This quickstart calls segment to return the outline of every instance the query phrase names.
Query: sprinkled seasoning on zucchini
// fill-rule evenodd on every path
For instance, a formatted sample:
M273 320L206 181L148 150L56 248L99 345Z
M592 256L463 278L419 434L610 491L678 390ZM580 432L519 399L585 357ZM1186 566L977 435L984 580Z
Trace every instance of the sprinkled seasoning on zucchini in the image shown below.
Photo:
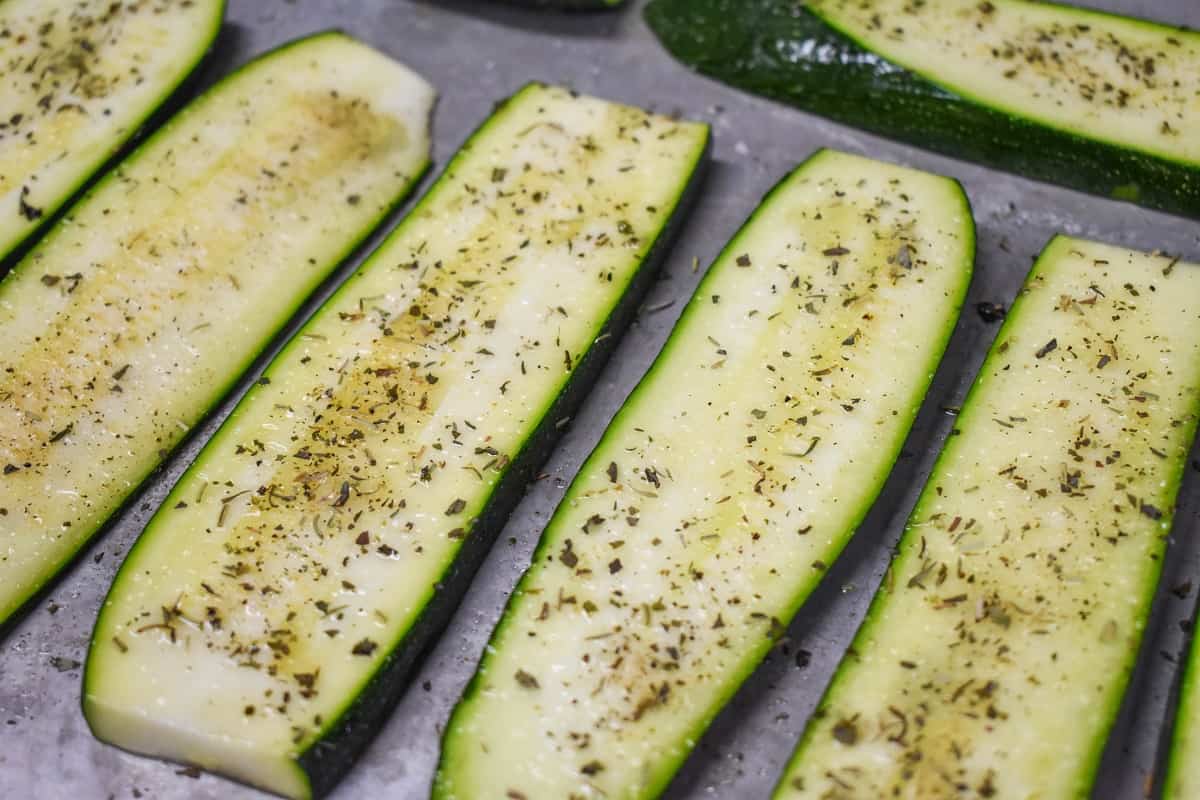
M725 249L699 287L663 352L617 416L555 513L446 731L434 796L443 800L485 797L654 797L661 792L718 710L760 662L863 519L894 463L958 316L972 270L975 231L965 195L953 180L831 151L819 152L781 183Z
M1173 516L1175 499L1200 406L1200 266L1060 236L1048 245L1033 268L958 416L958 425L939 458L867 617L823 698L775 795L781 798L1086 797L1136 658Z
M877 133L1043 180L1184 215L1200 216L1200 137L1189 134L1200 125L1200 34L1165 25L1047 2L1015 0L807 0L799 10L796 0L652 0L646 11L648 21L674 55L699 70L729 83Z
M337 33L297 42L249 64L187 107L94 187L0 283L0 580L0 625L7 620L93 536L163 458L216 403L309 294L414 184L427 165L431 87L404 67Z
M0 263L38 230L139 128L168 98L204 57L220 28L225 0L4 0L0 5L0 118Z
M534 83L507 101L466 144L438 182L383 245L291 341L184 475L136 545L115 580L96 627L86 669L84 710L96 736L128 749L196 764L292 798L324 794L348 767L405 686L410 666L452 611L474 571L635 308L707 152L708 128Z

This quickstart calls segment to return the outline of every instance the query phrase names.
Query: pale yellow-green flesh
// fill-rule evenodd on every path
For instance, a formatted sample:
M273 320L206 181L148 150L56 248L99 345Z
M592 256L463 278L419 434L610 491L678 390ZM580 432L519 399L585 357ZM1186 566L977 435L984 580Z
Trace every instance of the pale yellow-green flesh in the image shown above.
M223 4L218 0L135 0L118 4L107 0L4 0L0 5L0 225L0 257L23 240L50 213L61 205L136 129L198 62L218 30Z
M90 655L86 704L99 715L120 721L109 737L128 747L202 765L291 797L309 792L295 759L320 739L422 612L511 458L517 454L604 323L684 189L705 145L706 128L550 88L531 86L512 99L469 144L415 211L268 368L269 384L252 390L165 503L120 573L101 618Z
M189 108L107 178L0 283L0 595L0 622L14 611L72 555L216 401L302 300L422 170L427 158L427 122L432 90L408 70L337 34L308 41L247 69Z
M949 89L987 105L1062 130L1184 162L1200 162L1200 138L1193 134L1200 122L1200 34L1118 17L1022 0L930 0L921 4L906 0L809 0L806 6L829 23L878 54Z
M1200 387L1200 267L1060 236L1044 252L956 422L960 433L949 441L909 522L900 553L778 789L780 797L845 798L1086 798L1100 752L1132 667L1156 580L1182 465L1194 430Z
M450 722L435 794L439 797L628 798L656 795L722 703L752 670L854 530L891 466L941 353L970 278L973 228L962 190L946 179L834 152L816 155L769 198L715 264L655 366L613 423L560 506L487 651L474 685Z

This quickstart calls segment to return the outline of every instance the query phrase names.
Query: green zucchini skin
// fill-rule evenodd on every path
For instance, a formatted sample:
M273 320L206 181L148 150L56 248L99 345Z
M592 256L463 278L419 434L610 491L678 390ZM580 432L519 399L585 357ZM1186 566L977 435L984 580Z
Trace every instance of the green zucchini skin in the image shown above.
M723 331L719 321L703 326L700 321L706 319L707 311L717 304L723 305L733 302L739 309L742 299L736 297L731 300L731 284L723 282L740 273L748 264L773 263L776 259L766 254L773 245L770 233L764 231L761 222L768 217L773 220L782 220L781 224L785 225L789 222L804 220L806 225L811 218L810 213L815 209L841 220L839 213L851 208L862 214L862 207L855 202L842 208L829 201L827 206L809 198L810 205L802 200L793 200L793 196L805 197L802 193L808 186L817 185L825 186L830 173L837 173L838 179L845 179L843 186L853 186L856 178L862 175L869 175L872 171L895 170L883 173L894 180L898 173L915 171L902 170L864 158L852 156L828 150L820 150L779 181L765 196L757 208L730 239L700 283L667 342L643 377L616 415L594 450L571 484L543 533L530 560L531 565L522 576L516 588L509 598L486 648L480 664L467 685L443 733L441 756L433 790L433 797L439 800L462 800L479 796L479 786L471 780L484 773L490 781L493 777L487 767L477 766L469 772L462 764L481 746L487 751L486 743L502 738L506 729L518 729L533 723L531 719L519 716L510 719L505 716L512 708L506 701L497 707L486 707L482 710L475 708L474 704L480 702L491 686L492 691L504 691L496 687L503 685L509 678L507 670L513 667L508 660L502 660L497 656L518 641L523 641L527 623L543 597L552 597L557 589L561 598L563 591L572 591L547 576L548 566L556 561L556 555L564 545L563 536L578 535L580 520L586 518L591 511L597 510L599 506L586 506L586 498L593 494L602 494L603 490L597 487L617 482L617 460L621 459L621 454L634 448L630 446L632 439L649 436L651 441L666 440L678 441L672 438L678 434L671 430L672 423L651 417L640 409L653 402L659 407L671 405L671 401L664 397L662 382L664 371L668 369L670 364L687 362L693 355L688 349L697 338L697 330L711 330L713 336L707 337L714 347L713 337L739 336L734 331ZM858 451L849 451L854 454L843 455L839 452L838 461L845 470L862 470L861 486L856 483L852 495L854 506L845 518L838 517L836 527L822 516L816 531L812 533L812 540L827 543L806 548L802 558L789 546L780 548L779 570L789 578L778 577L772 570L773 579L755 583L755 588L760 589L769 600L762 601L763 605L755 605L755 610L764 612L752 616L749 627L756 625L753 618L762 619L765 630L761 635L756 629L750 641L736 638L730 647L746 655L739 660L729 663L714 659L713 663L686 661L674 672L667 672L666 675L706 672L705 676L711 695L705 696L705 690L687 688L684 681L679 681L681 698L677 700L673 691L668 709L676 703L686 709L700 707L704 711L695 718L684 716L688 721L685 733L680 733L681 727L668 722L661 723L662 727L668 728L680 736L672 737L661 736L651 739L651 743L629 744L637 739L638 733L634 728L641 712L635 712L628 739L622 742L630 748L621 754L606 751L603 745L598 745L593 741L587 748L576 753L581 757L595 757L595 764L605 764L592 780L601 781L604 776L610 773L619 773L618 782L612 785L601 783L591 788L581 775L578 786L580 794L570 796L592 796L586 792L595 792L597 796L606 796L630 798L650 798L659 796L666 788L674 775L691 752L692 747L717 714L731 699L741 683L754 669L774 644L783 627L795 614L821 579L826 565L832 563L865 517L891 469L898 458L909 426L925 393L923 388L914 392L918 400L910 407L908 403L910 386L889 385L885 388L877 386L865 393L881 392L889 396L889 402L897 403L892 412L899 421L882 434L876 444L882 452L877 461L873 459L860 459L868 462L870 466L863 466L856 459L863 454ZM945 211L945 217L938 215L937 235L945 239L934 239L937 243L931 248L923 235L931 232L927 230L913 235L913 241L921 241L920 250L927 259L930 249L936 249L938 264L935 272L926 277L929 282L940 287L944 293L937 293L937 302L944 303L944 307L930 309L930 315L935 318L941 326L929 325L935 332L925 341L927 330L921 331L923 360L920 365L912 364L913 385L926 386L932 376L954 328L972 274L975 249L975 233L967 198L956 182L935 176L923 175L915 181L911 174L906 179L914 182L904 187L908 193L914 195L914 206L922 208L921 215L928 217L934 214L931 208L937 208L938 212ZM651 561L655 566L662 567L664 575L672 565L696 556L695 569L708 576L711 570L718 575L709 577L712 587L711 602L704 604L710 618L715 615L718 621L713 628L737 628L745 625L746 621L742 620L734 608L740 604L737 598L728 606L729 596L722 593L724 589L715 588L723 585L722 571L716 562L703 560L700 553L694 552L682 557L673 551L671 556L664 555ZM554 784L556 778L547 778L547 785L526 786L519 783L495 785L496 791L510 790L509 796L549 797L554 796L564 796L560 790L567 790L566 786ZM626 533L635 549L639 544L635 541L649 536L651 532L665 532L671 529L669 524L662 524L667 520L678 521L673 517L652 516L649 523L645 518L639 524L635 519ZM796 404L791 408L809 410L808 401L816 405L818 401L808 396L809 387L804 385L805 379L792 374L781 379L780 386L786 386L791 394L787 401ZM814 333L810 342L807 336L811 331L797 328L784 343L797 353L785 352L784 357L789 358L811 348L819 352L825 340ZM540 632L540 636L550 637L561 645L564 651L570 647L570 653L558 660L556 652L554 666L578 662L575 646L574 631L566 633L559 629ZM781 516L763 524L763 544L770 546L771 537L785 537L790 535L789 522ZM560 689L556 681L553 688L546 686L540 687L540 691L555 692L552 700L546 700L546 704L568 706L585 701L569 689ZM862 242L856 236L855 224L842 221L827 224L824 229L829 242L842 241L839 235L831 232L838 231L844 233L857 244ZM724 447L714 444L707 457L716 459L718 463L729 466L731 474L740 464L742 459L730 454ZM736 478L730 478L727 485L729 495L724 500L734 500L727 507L741 506L747 496L753 497L758 491L757 486L752 493L737 490ZM675 594L662 588L661 600L669 608L689 608L688 595ZM646 577L640 573L637 577L630 579L634 589L622 597L622 602L636 607L640 599L639 588ZM694 513L696 518L704 518L711 509L697 496L706 485L690 485L696 499ZM852 270L842 269L841 275L847 286L856 285L866 268L857 264ZM886 242L891 222L881 223L875 229L869 224L861 225L862 229L869 231ZM554 763L546 764L546 772L555 772L572 758L569 753L556 753ZM521 662L528 664L530 670L551 670L551 666L542 662L535 652ZM805 234L799 237L809 248L825 246L825 239L817 239L818 234L809 234L806 229ZM706 531L716 532L722 528L714 523L700 522L690 535L694 537ZM608 590L597 592L580 583L579 587L583 597L591 597L599 600L607 595ZM621 482L631 483L639 479L631 476L629 463L623 461L619 473ZM519 754L530 762L545 763L546 753L539 751ZM472 725L472 720L497 718L496 727L478 731L479 725ZM745 569L747 573L762 577L755 562L748 560L737 568ZM630 652L618 650L622 655L621 660L637 661L641 654L635 646ZM821 325L832 331L839 331L846 320L839 318L835 321L824 321ZM592 677L585 672L579 675L573 673L567 683L574 686ZM734 418L739 414L749 412L749 408L740 408L740 401L729 401L727 397ZM769 427L749 428L746 432L753 431L759 435L747 437L750 443L766 434ZM878 261L872 261L870 256L861 256L865 264L873 264L878 270L886 267L881 256ZM603 721L621 725L627 724L628 716L605 717ZM570 727L574 730L592 730L591 725L575 720ZM832 307L844 302L852 305L857 298L852 296L844 301L840 295L833 298ZM889 316L883 326L894 334L897 321ZM653 680L654 675L662 675L649 668L641 679L643 683ZM596 658L596 653L590 653L582 660L588 663L599 663L607 659ZM638 746L654 754L648 758L648 763L640 763L635 759L644 756ZM654 464L660 475L669 461L659 463L657 459L647 456ZM689 478L682 476L664 478L664 483L686 482ZM591 566L594 562L594 554L590 556L581 555L579 563ZM865 314L863 318L869 318L873 313L883 316L887 313L876 306L871 306L871 313ZM648 513L655 500L636 501ZM797 281L803 282L807 263L797 269ZM625 554L626 567L635 556L623 549L613 552ZM822 462L820 466L812 468L818 473L825 473L829 467L828 462ZM769 278L756 276L747 280L752 284L756 280L765 286ZM705 634L695 630L688 638L703 641ZM780 279L779 288L785 287L792 278L783 272L784 277ZM677 381L668 381L668 385L690 382L671 372ZM584 536L600 536L604 534L586 532L590 521L583 524ZM765 409L776 401L758 397ZM652 722L644 723L652 726L649 732L643 730L648 738L656 736ZM506 763L513 761L513 752L506 752L503 758ZM875 410L863 410L870 420L875 420ZM760 420L766 417L760 408L752 414ZM735 538L738 531L731 529L722 533ZM781 506L786 506L787 502L780 495L775 498ZM503 778L516 780L514 775L493 776L497 780ZM835 191L839 184L831 183L826 189L830 192ZM555 734L561 734L566 725L561 725L554 729ZM839 248L832 248L835 258L839 252L850 253ZM841 339L848 330L837 333L833 340ZM580 619L575 625L591 625L588 621ZM491 739L483 739L483 733L495 733ZM697 392L701 396L712 396L705 393L707 386ZM689 630L685 624L681 632L680 640ZM797 527L802 523L793 517L790 522ZM588 627L588 631L607 629L607 627ZM613 500L612 507L617 508L622 500ZM655 428L652 420L660 422L664 427ZM821 492L819 481L816 487L810 487L815 492ZM757 512L746 509L745 513L754 517ZM836 261L833 268L833 275L839 274ZM884 306L889 300L878 300L878 306ZM760 352L765 358L767 349L765 344ZM709 406L721 406L719 402L714 399ZM842 346L854 346L851 342L841 341ZM722 623L720 615L722 611L728 615ZM851 314L856 321L860 308ZM860 333L856 330L851 338L860 338ZM638 534L640 530L648 527L647 534ZM531 627L528 631L530 636L534 636L535 629ZM798 477L799 484L806 485L803 477ZM777 465L787 472L786 463ZM470 773L470 777L460 777L460 773ZM776 445L768 445L767 452L771 451ZM563 750L574 751L574 747L564 747ZM765 252L757 250L761 242ZM805 430L810 430L805 416ZM682 529L688 528L688 522L684 521ZM746 449L747 456L756 451ZM780 424L781 420L775 418L774 425ZM801 534L808 536L808 530L802 530ZM678 421L682 417L672 417L672 421ZM706 381L701 374L697 381ZM874 333L861 334L870 338ZM884 190L872 188L884 195ZM675 462L674 467L679 470L680 464ZM696 627L708 628L708 623ZM624 755L629 755L631 760L626 761ZM694 406L688 406L692 412L696 410ZM632 777L640 772L643 777ZM784 477L779 477L780 482L786 481ZM604 638L608 633L594 638ZM872 330L867 323L860 323ZM671 713L668 711L656 712L649 713ZM620 518L624 511L615 515ZM822 218L819 212L815 219ZM769 625L764 619L769 616ZM842 287L848 293L852 290ZM719 508L724 501L718 501ZM782 582L775 586L775 580ZM772 295L776 286L772 285ZM811 289L815 293L821 289ZM608 522L596 524L603 526ZM670 476L669 468L665 473ZM762 494L771 494L769 490ZM543 614L547 611L543 605ZM595 723L597 729L601 723ZM607 508L608 502L602 504Z
M1151 795L1166 800L1187 800L1195 794L1191 791L1193 779L1188 773L1194 750L1197 727L1194 722L1197 711L1197 700L1200 695L1198 646L1193 632L1186 661L1170 696L1169 711L1173 706L1173 715L1169 715L1170 732L1160 740L1158 763L1162 768L1157 771L1156 790Z
M1200 414L1200 317L1174 300L1155 317L1105 329L1105 318L1120 319L1129 306L1118 295L1094 327L1061 325L1053 314L1069 314L1078 296L1061 293L1064 286L1085 291L1122 290L1130 300L1150 294L1192 297L1200 279L1200 266L1059 235L1053 238L1033 265L960 409L958 424L942 450L909 520L892 562L845 657L838 666L774 792L775 799L817 796L822 790L845 789L849 796L926 796L934 772L945 773L951 739L956 753L971 753L956 767L955 780L984 797L1025 797L1033 786L1047 797L1092 797L1097 768L1135 665L1159 579L1176 500ZM1025 461L980 436L1010 425L994 414L1000 408L1017 409L1004 387L1024 380L1014 395L1034 411L1039 433ZM1106 438L1116 427L1104 422L1101 433L1082 424L1076 439L1073 424L1053 428L1043 408L1065 409L1092 390L1113 419L1129 419L1146 403L1153 421L1118 425L1122 438ZM979 514L984 545L973 554L984 559L994 547L1005 566L965 561L936 577L950 538L967 539L966 511ZM1045 451L1074 438L1079 471L1051 493L1038 468ZM1126 347L1110 358L1131 381L1112 394L1104 383L1080 391L1071 373L1110 366L1106 346L1119 340ZM935 650L953 636L938 618L921 618L930 606L960 621L958 642L940 654ZM1059 372L1035 374L1027 358L1053 358L1057 349L1073 361ZM999 474L1025 494L1024 506L994 488ZM1075 582L1084 583L1094 575L1097 587L1079 612ZM1080 497L1099 486L1101 491L1073 510L1095 515L1080 519L1060 497ZM871 704L891 702L884 714L910 713L901 733L895 718L873 715ZM954 506L969 481L982 498L969 506ZM1064 700L1059 708L1049 696L1025 697L1048 682ZM972 739L971 723L954 719L997 719ZM1044 559L1052 568L1025 569L1012 555L1015 549L1033 565ZM1077 257L1082 267L1057 277L1060 262ZM1147 375L1162 395L1131 388ZM924 758L905 758L923 747L923 730L941 734L924 745ZM1046 572L1064 589L1059 597L1045 586ZM912 620L905 642L898 644L899 622ZM1003 760L1021 748L1013 742L1027 742L1016 764ZM926 711L917 727L910 716L915 707ZM909 603L919 593L926 603L917 610ZM1011 531L1019 544L1004 552ZM1102 554L1088 559L1071 547ZM1011 586L994 578L1011 572Z
M104 201L104 194L125 180L123 171L139 163L140 158L156 155L160 142L167 140L197 114L203 112L203 106L219 98L223 89L265 63L311 43L348 38L338 32L319 32L286 43L252 60L223 78L191 102L134 148L114 169L92 185L63 215L62 221L53 226L22 259L0 281L0 301L7 301L28 273L41 273L49 265L43 260L44 252L52 248L60 237L69 237L77 219L90 213L92 205ZM34 579L21 600L0 605L0 639L8 634L36 602L77 559L90 542L107 531L109 526L136 500L138 489L168 457L188 441L191 432L235 387L243 374L269 347L288 321L288 316L282 316L269 333L247 350L236 354L240 360L236 367L228 372L212 394L213 402L205 412L189 426L189 431L160 451L158 460L136 476L113 505L105 519L85 534L78 535L71 549ZM345 232L340 250L334 258L312 265L322 276L317 285L329 277L409 195L430 166L427 155L411 174L393 176L396 182L384 203L365 211L359 224ZM296 281L312 281L307 277L297 274ZM297 308L305 298L296 299Z
M1187 659L1172 689L1169 708L1174 706L1174 714L1167 719L1170 729L1159 743L1159 751L1156 790L1152 795L1167 800L1191 800L1200 788L1200 777L1197 773L1196 761L1200 752L1200 642L1195 635L1193 629Z
M564 428L560 421L574 416L620 341L620 335L635 319L642 300L656 279L659 267L671 248L703 184L711 152L710 136L672 215L650 247L640 267L565 386L495 488L454 562L441 578L433 598L360 695L335 724L328 735L312 745L297 759L310 777L314 797L322 797L332 789L394 708L421 658L458 607L473 578L530 483L553 450ZM488 129L486 120L463 146L464 153L470 150L470 142ZM453 161L446 170L453 171Z
M668 50L688 66L725 83L870 132L949 155L1067 187L1187 217L1200 217L1200 165L1179 162L1051 129L960 96L869 51L791 0L651 0L645 11L646 20Z
M17 263L36 242L39 236L57 221L60 212L90 183L115 163L131 144L166 118L175 102L183 95L214 47L227 7L227 0L202 0L212 7L206 24L196 30L195 56L186 67L164 81L156 98L130 117L126 126L89 163L81 165L73 181L51 196L37 200L36 218L14 235L0 235L0 273ZM17 4L11 1L0 6L0 25L4 14ZM8 179L23 182L28 176L7 175ZM111 4L92 2L98 6ZM4 630L0 623L0 636Z
M463 542L439 573L413 577L413 585L434 586L416 614L346 696L337 695L336 704L324 717L318 716L308 740L283 754L289 776L285 783L277 772L265 778L257 771L249 782L300 797L318 797L329 791L350 766L404 690L415 663L455 609L473 575L540 463L545 459L574 409L581 403L614 346L617 333L630 322L699 187L710 148L708 126L670 124L671 129L688 128L688 149L676 163L669 201L650 208L660 223L641 240L642 254L629 263L627 278L594 328L587 328L588 346L575 358L570 375L548 395L539 419L522 440L469 524L470 536L449 535ZM507 153L507 148L521 146L528 135L546 125L552 138L562 126L556 122L531 124L513 138L497 141L492 129L506 130L526 118L508 113L519 102L523 113L535 116L546 113L535 98L552 95L558 104L578 95L539 84L530 84L498 107L467 141L425 195L356 274L346 281L285 347L267 372L273 386L287 380L272 369L306 347L308 332L327 318L338 320L342 315L333 313L369 275L387 273L397 261L408 262L398 253L423 234L418 227L430 217L441 220L443 202L457 202L476 193L471 184L460 190L461 174L488 165L483 174L498 183L517 170L497 167L478 153ZM84 712L95 733L106 739L102 714L112 705L96 698L96 676L111 672L110 665L96 666L100 658L112 659L108 630L121 587L134 585L158 532L176 499L184 497L189 481L198 480L211 469L206 448L180 480L172 494L130 552L117 576L95 628L85 675ZM267 389L255 385L207 446L215 451L234 435L243 409L253 410L256 396ZM221 767L236 780L241 779L228 763L213 764L210 759L189 753L187 744L181 744L170 755L208 766ZM564 121L572 124L586 109L568 109ZM292 598L301 607L312 598L300 592ZM627 115L634 110L611 105L609 113ZM408 318L413 308L406 302L397 320ZM532 203L542 203L539 193L534 193ZM492 264L483 260L476 267L485 269ZM668 126L669 121L660 116L658 125ZM263 759L278 755L269 749ZM586 175L573 176L581 185ZM107 731L119 730L119 721ZM643 112L636 112L639 119L647 119ZM654 152L646 145L647 157Z

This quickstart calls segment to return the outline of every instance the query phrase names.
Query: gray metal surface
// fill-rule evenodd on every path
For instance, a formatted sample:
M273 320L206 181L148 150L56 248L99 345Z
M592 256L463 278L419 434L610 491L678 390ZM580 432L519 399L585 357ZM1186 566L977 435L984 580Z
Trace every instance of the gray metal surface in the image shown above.
M336 792L336 798L422 797L428 793L442 727L564 486L659 348L699 277L690 267L694 256L706 265L774 181L818 146L835 147L955 176L963 182L974 206L979 230L979 255L970 300L899 466L867 522L790 628L788 637L719 717L669 791L670 798L766 797L864 612L904 521L952 419L941 409L958 405L996 329L980 320L973 305L981 300L1009 302L1039 248L1057 231L1144 249L1158 248L1200 261L1200 224L1016 178L905 147L747 96L691 74L661 51L641 20L639 1L611 15L559 15L462 0L231 0L228 22L203 83L279 42L315 30L340 26L428 75L442 93L435 119L435 159L443 163L496 101L530 79L569 84L578 90L713 122L716 159L696 207L640 316L546 468L547 477L531 486L457 614L382 731ZM246 800L264 795L213 777L123 753L93 740L79 711L80 668L93 619L118 563L170 486L231 406L231 400L150 483L108 533L100 538L0 644L0 799L195 798ZM1180 623L1193 614L1196 590L1182 591L1184 582L1200 583L1200 471L1188 469L1164 579L1135 679L1103 764L1096 798L1141 798L1148 783L1184 636ZM1200 6L1193 0L1090 0L1096 6L1200 27Z

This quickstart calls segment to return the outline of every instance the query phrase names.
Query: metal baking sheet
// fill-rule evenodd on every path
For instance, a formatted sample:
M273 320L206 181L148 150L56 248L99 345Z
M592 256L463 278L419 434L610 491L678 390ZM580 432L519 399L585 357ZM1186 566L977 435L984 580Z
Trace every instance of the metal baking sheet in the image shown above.
M717 720L668 791L669 798L766 798L864 612L926 473L953 420L943 409L958 405L996 330L973 311L977 301L1009 302L1039 248L1057 231L1143 249L1161 249L1200 262L1200 224L1017 178L883 140L735 91L688 72L661 50L642 21L640 0L606 14L557 14L471 0L231 0L227 23L202 85L279 42L314 31L338 26L407 63L431 79L442 93L434 121L436 162L442 165L496 101L531 79L567 84L585 92L712 122L716 157L693 212L640 315L546 467L546 477L532 484L454 618L385 726L336 791L335 798L423 797L428 793L443 725L564 487L661 345L699 278L692 270L693 257L706 266L768 188L787 170L818 147L834 147L954 176L964 183L977 215L979 252L969 303L899 464L865 524L792 625L786 638ZM79 711L81 663L97 608L121 559L173 482L232 405L232 398L142 490L134 503L0 644L0 798L54 800L137 798L249 800L266 796L215 777L118 751L92 738ZM1141 798L1149 782L1188 620L1193 613L1200 573L1200 465L1187 474L1165 574L1134 681L1105 757L1095 798ZM1193 0L1089 0L1093 5L1200 28L1200 6Z

